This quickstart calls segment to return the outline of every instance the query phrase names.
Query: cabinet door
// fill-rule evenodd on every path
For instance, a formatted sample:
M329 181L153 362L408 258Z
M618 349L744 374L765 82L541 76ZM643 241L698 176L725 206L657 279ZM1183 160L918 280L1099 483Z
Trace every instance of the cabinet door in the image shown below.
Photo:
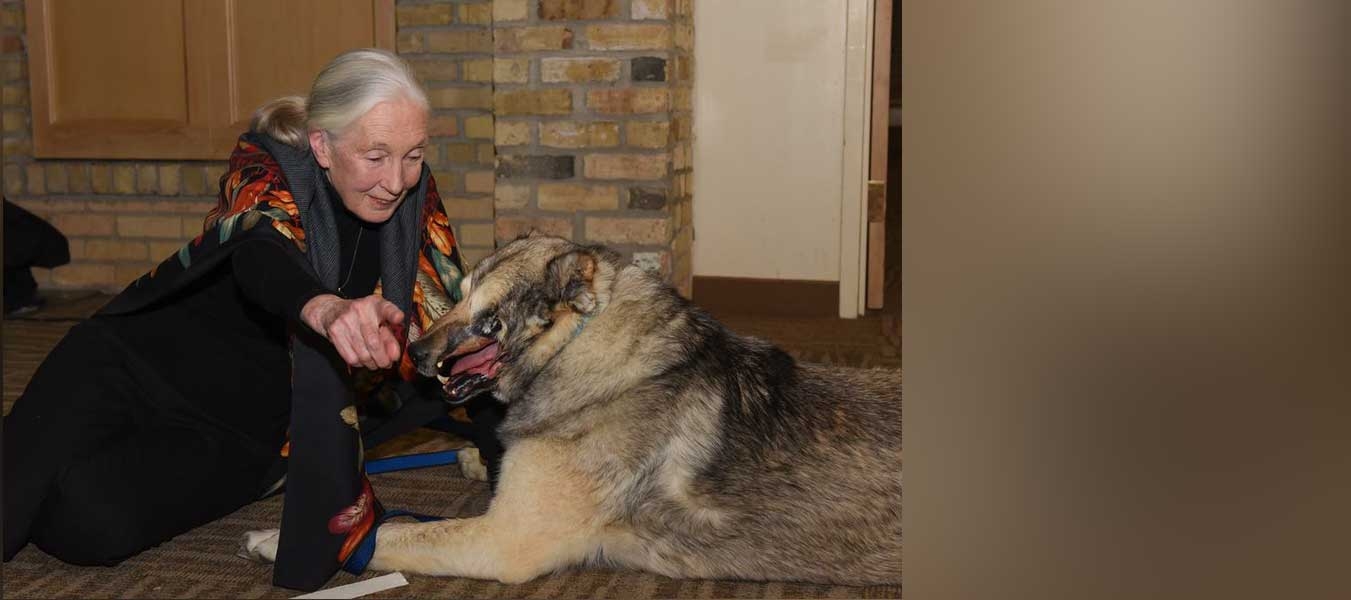
M160 0L121 0L117 2L90 2L79 0L30 0L27 10L35 156L45 158L190 158L208 144L213 122L205 72L193 64L202 60L202 21L193 17L201 2Z
M32 90L34 153L38 158L148 159L224 159L255 108L266 99L285 94L305 94L318 69L340 51L361 47L394 47L394 0L121 0L114 2L79 0L29 0L28 7L29 55Z
M228 77L230 88L228 93L230 125L242 132L257 107L269 99L288 94L306 95L315 76L324 65L341 52L358 47L380 47L393 50L393 26L388 27L388 36L383 36L379 7L369 0L290 0L284 3L273 0L234 0L227 3L229 46L232 50Z

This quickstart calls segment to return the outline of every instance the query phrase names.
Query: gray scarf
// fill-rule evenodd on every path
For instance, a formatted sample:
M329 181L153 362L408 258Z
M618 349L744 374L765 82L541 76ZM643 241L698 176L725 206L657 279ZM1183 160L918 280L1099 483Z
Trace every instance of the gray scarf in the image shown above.
M320 283L331 290L339 283L340 254L338 233L336 229L333 199L328 197L324 171L308 149L299 149L262 134L251 134L251 138L266 150L278 163L287 181L290 192L300 212L300 222L305 232L308 261L314 269ZM417 270L417 257L422 241L421 216L431 169L424 165L419 182L416 187L408 192L406 198L383 228L381 235L381 283L383 296L407 315L412 307L412 292Z

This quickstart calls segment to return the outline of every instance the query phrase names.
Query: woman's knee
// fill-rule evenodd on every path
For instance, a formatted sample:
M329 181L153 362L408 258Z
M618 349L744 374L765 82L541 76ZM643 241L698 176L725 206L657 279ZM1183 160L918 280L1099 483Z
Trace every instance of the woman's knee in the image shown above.
M117 486L107 486L100 479L78 469L72 469L63 476L49 498L46 508L31 532L31 541L45 552L67 563L85 566L113 566L159 542L152 527L137 509L137 499Z
M49 512L39 525L32 530L30 540L45 552L67 563L83 566L113 566L149 547L136 531L116 515L98 506L78 506L68 503L63 503Z

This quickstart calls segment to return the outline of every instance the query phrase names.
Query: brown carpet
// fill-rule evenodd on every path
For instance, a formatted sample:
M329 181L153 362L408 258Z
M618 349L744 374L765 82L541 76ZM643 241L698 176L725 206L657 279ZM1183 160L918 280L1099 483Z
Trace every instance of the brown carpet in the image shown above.
M283 499L279 496L253 503L224 518L191 531L112 568L67 566L30 545L3 567L3 598L188 598L192 597L285 598L297 593L270 585L271 568L233 556L241 534L247 530L277 527ZM776 582L771 583L672 579L638 571L591 568L559 573L517 586L468 579L409 576L410 585L371 596L376 598L417 597L504 598L900 598L901 586L850 587ZM759 318L753 316L721 315L722 320L734 330L773 341L802 360L832 364L899 368L901 364L899 309L856 320ZM47 308L21 320L5 320L3 330L4 409L6 414L41 361L68 328L102 304L107 296L52 292ZM455 466L373 475L372 482L387 506L446 516L473 516L486 511L490 497L486 484L463 479ZM389 454L390 449L444 447L460 443L423 432L393 441L376 450ZM341 572L329 585L347 584L359 578Z

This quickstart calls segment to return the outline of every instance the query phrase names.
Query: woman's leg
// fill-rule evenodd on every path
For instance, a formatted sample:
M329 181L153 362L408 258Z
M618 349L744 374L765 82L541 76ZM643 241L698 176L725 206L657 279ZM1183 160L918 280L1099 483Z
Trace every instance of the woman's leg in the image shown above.
M116 564L127 557L231 511L257 498L266 472L276 457L256 443L173 409L175 392L146 371L146 366L127 359L126 350L96 320L76 325L48 356L4 422L4 560L10 560L30 539L52 555L76 564Z
M44 551L68 563L83 565L113 565L186 531L229 514L256 499L272 458L258 456L251 447L230 435L192 426L174 425L145 429L129 437L121 438L71 466L57 481L45 510L31 531L33 542Z
M31 526L40 513L58 475L79 457L97 452L105 443L131 434L148 415L136 408L136 386L121 364L121 352L111 344L98 324L85 322L74 326L45 359L3 423L4 533L3 560L8 561L28 542Z

